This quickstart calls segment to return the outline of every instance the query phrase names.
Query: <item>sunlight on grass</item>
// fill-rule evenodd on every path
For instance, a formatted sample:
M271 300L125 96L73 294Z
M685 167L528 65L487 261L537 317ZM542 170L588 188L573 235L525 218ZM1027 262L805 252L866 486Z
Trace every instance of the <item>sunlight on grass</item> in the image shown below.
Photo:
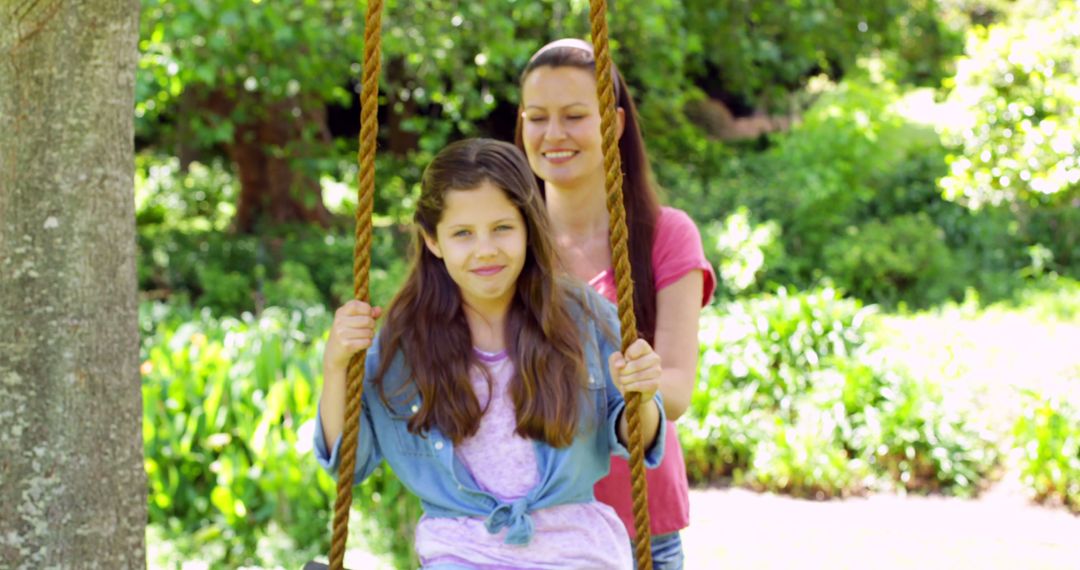
M939 380L947 391L970 400L985 411L986 419L1002 433L1007 432L1021 408L1020 390L1029 388L1046 395L1075 400L1080 396L1080 322L1068 318L1071 311L1056 315L1041 304L1019 308L997 305L980 311L969 304L954 305L939 310L902 316L886 315L879 318L879 335L889 356L918 376ZM1080 303L1080 291L1070 289L1055 301L1065 299L1072 304Z

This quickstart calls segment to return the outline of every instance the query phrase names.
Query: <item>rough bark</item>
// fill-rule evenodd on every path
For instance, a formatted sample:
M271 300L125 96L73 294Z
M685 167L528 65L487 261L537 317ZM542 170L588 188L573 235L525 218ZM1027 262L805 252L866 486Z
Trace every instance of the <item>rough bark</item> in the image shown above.
M142 418L137 320L133 186L133 110L138 31L139 0L0 0L0 568L145 568L146 481L143 467Z

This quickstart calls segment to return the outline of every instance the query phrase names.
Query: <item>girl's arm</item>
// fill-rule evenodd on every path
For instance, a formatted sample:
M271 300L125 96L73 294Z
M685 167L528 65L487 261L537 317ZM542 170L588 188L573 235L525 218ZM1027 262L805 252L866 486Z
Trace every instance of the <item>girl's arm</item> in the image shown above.
M704 275L700 269L689 272L657 293L657 322L654 340L655 350L663 362L663 369L660 381L660 389L667 419L673 421L677 420L689 407L696 378L699 351L698 336L700 315L704 284Z
M345 413L346 385L347 368L337 365L328 365L324 353L324 378L323 391L319 403L319 412L324 439L328 444L332 445L342 433Z
M609 356L609 366L614 383L624 398L631 392L638 392L641 396L640 421L646 450L652 448L660 429L661 414L654 396L660 387L662 373L660 357L645 340L639 338L627 349L625 357L616 351ZM625 410L619 419L617 434L620 442L624 447L629 447L629 429Z
M336 313L324 354L323 363L324 384L319 404L321 438L315 439L324 443L326 454L324 461L336 456L334 450L343 431L345 414L347 365L352 355L361 350L369 348L373 342L375 321L381 314L381 310L359 301L353 300L342 306ZM361 438L373 438L373 425L365 425L361 432ZM360 420L370 424L367 406ZM372 448L371 442L360 441L361 450ZM365 471L360 466L368 463L357 458L357 472ZM336 470L336 461L326 461L331 471Z

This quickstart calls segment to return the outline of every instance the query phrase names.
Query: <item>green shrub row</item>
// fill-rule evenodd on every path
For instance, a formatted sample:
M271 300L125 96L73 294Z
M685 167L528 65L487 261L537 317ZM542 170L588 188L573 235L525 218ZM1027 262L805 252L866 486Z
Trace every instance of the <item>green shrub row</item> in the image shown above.
M975 494L998 460L992 436L972 428L968 411L951 405L933 382L911 378L879 357L868 334L866 319L873 311L858 301L840 298L832 288L788 295L782 288L779 293L727 304L706 314L702 321L699 381L689 412L679 423L690 478L697 484L728 477L741 484L803 496L824 498L858 493L868 489L898 487L915 492L944 492L961 495Z
M142 361L145 459L148 478L149 521L184 559L201 559L221 568L250 565L298 567L315 555L328 552L335 483L313 460L311 446L321 380L321 355L332 316L320 307L303 310L268 309L258 316L215 318L208 309L197 311L160 304L142 304L139 316L144 335ZM411 559L411 540L403 538L419 515L419 505L384 467L354 492L354 505L364 515L374 549L390 552L406 565ZM388 528L405 534L385 533Z
M351 228L333 227L328 229L299 225L284 225L266 228L257 235L240 235L230 230L237 190L236 180L220 162L205 164L194 162L181 169L178 159L141 154L136 161L136 209L139 289L155 300L176 296L176 303L211 309L215 315L238 315L246 311L257 312L272 306L300 309L316 306L336 306L353 296L353 261L355 239ZM402 207L399 199L396 206L378 203L379 211L390 214L379 217L373 234L370 290L373 301L384 303L390 299L404 273L407 234L398 223ZM346 185L325 179L326 191L338 211L353 211L355 199ZM378 201L383 202L405 195L404 183L397 175L386 173L380 177L386 183ZM407 172L409 168L384 157L382 164L396 167L395 172Z
M957 405L933 382L914 378L881 358L871 327L874 309L824 288L807 292L758 296L710 309L702 318L699 382L690 408L679 424L689 477L697 485L726 479L753 488L822 499L884 489L969 495L979 492L999 463L994 437L979 429L971 411ZM204 560L215 566L295 566L328 550L334 483L316 464L310 453L323 344L331 316L324 308L291 309L271 308L258 315L218 318L207 308L145 303L141 307L145 447L151 529L178 558ZM1064 401L1031 395L1012 432L1025 484L1042 500L1080 509L1080 412ZM420 506L384 467L353 493L368 546L391 555L400 566L414 564L410 537Z
M140 289L148 295L160 298L178 297L177 302L189 301L198 307L210 308L215 315L238 315L244 312L258 312L270 306L301 309L317 306L335 307L353 296L353 236L309 227L278 228L275 236L241 236L222 231L186 231L166 229L142 229L138 236ZM372 266L369 274L371 299L385 304L393 295L406 269L406 262L398 251L403 236L393 228L381 228L373 234Z
M1028 390L1024 395L1024 411L1015 424L1013 432L1015 440L1014 447L1019 451L1022 480L1026 487L1031 490L1038 500L1065 505L1072 511L1080 513L1080 408L1063 398L1044 396Z

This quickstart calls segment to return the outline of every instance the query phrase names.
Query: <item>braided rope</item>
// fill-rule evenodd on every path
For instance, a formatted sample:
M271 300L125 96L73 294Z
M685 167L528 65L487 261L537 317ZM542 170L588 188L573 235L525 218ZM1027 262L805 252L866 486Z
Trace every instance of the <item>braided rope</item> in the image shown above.
M382 0L368 0L365 25L364 56L361 96L361 128L358 153L359 177L358 204L355 214L356 222L354 254L354 295L356 299L367 300L369 295L370 246L372 239L372 221L377 124L378 85L381 63L381 21L383 4ZM362 350L351 358L348 367L346 389L346 407L341 448L342 455L339 469L333 526L333 535L329 560L331 570L342 570L348 531L348 518L351 507L359 427L359 418L363 385L366 350Z
M632 285L627 249L627 232L623 202L621 162L617 145L614 95L611 80L611 60L607 41L606 0L590 0L592 31L596 59L597 89L602 112L602 131L611 239L617 286L618 306L622 331L622 347L624 351L636 340L636 320L633 310ZM369 0L366 15L364 63L361 99L361 129L358 156L359 186L354 254L354 297L360 300L368 297L374 185L374 163L377 129L378 81L381 62L381 32L382 0ZM350 361L347 374L345 423L343 429L337 496L335 507L330 562L330 569L342 570L351 504L359 426L359 419L366 351L359 351ZM640 395L632 392L626 405L630 440L633 506L637 539L635 547L639 570L652 570L650 531L644 463L644 448L640 425Z
M622 188L623 177L618 143L616 113L606 17L607 0L590 0L591 35L594 47L598 97L602 114L601 125L609 218L609 228L617 289L618 309L622 334L622 348L624 352L637 338L637 328L633 305L633 285L627 247L627 230ZM644 463L644 444L640 421L641 394L634 392L629 394L626 409L630 443L630 462L634 518L636 534L635 555L638 570L652 570L651 544L646 477Z

